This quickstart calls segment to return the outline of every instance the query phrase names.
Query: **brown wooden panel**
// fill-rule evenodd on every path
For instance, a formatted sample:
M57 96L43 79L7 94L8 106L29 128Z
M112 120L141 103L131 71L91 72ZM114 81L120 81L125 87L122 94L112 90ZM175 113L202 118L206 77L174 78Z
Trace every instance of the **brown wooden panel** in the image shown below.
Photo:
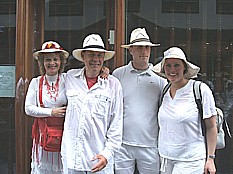
M30 173L31 153L32 142L31 139L31 132L32 118L25 115L24 108L25 95L27 90L28 84L27 82L34 76L35 71L34 67L36 67L32 57L32 50L34 50L35 45L34 41L39 45L41 45L41 38L43 38L41 28L37 29L32 27L38 27L34 25L34 17L34 10L38 9L36 17L40 17L43 13L44 1L30 0L21 0L17 1L16 20L17 18L16 29L16 52L15 61L16 67L16 86L15 111L16 109L15 115L16 155L16 172L20 174L25 174ZM38 21L43 23L42 18ZM38 26L43 27L39 22ZM37 31L35 35L34 30Z
M120 66L124 65L124 49L121 48L121 45L124 44L125 40L125 0L116 0L115 3L115 42L114 49L116 52L115 57L114 55L114 59L115 65L114 66L115 68Z

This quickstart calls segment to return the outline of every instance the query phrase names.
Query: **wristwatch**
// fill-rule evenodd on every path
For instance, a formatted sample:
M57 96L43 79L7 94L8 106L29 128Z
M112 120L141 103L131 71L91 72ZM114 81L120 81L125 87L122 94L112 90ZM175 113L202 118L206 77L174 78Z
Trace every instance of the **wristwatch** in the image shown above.
M215 155L209 155L208 158L215 159Z

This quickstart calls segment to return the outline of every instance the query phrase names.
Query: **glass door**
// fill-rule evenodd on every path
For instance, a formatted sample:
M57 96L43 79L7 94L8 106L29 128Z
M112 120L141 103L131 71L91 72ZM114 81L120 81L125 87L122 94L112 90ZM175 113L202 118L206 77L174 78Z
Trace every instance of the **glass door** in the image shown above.
M44 40L54 40L61 44L65 49L71 53L68 63L65 70L82 67L83 63L76 60L72 55L72 51L77 48L82 48L83 41L86 36L92 33L100 34L104 42L107 49L113 50L114 38L114 1L96 0L95 1L89 0L73 0L69 1L65 0L45 0L45 9L44 16L45 20L44 27ZM111 63L111 59L110 61L107 63Z
M1 139L0 144L0 173L10 173L8 174L14 173L15 159L15 121L14 117L15 113L15 109L14 105L15 99L15 30L16 24L15 22L16 18L15 13L16 15L16 0L0 0L0 50L1 54L0 59L0 135Z

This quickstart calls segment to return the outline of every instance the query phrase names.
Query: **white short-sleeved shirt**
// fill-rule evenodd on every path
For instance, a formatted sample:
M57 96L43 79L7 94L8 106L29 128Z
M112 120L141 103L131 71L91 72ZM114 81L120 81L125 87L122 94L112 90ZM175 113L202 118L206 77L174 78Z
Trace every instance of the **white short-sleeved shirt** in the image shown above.
M153 64L149 64L149 68L144 71L139 71L133 68L131 61L129 64L119 68L113 71L113 75L118 78L121 83L123 89L124 103L124 113L123 136L123 143L129 145L144 147L157 147L158 129L157 115L158 107L158 102L163 88L167 81L157 75L151 70Z
M113 165L114 150L118 150L122 142L123 109L123 101L122 88L119 81L111 75L109 75L108 79L102 79L98 76L98 82L88 89L83 67L83 69L75 69L67 72L65 88L68 101L68 106L67 106L61 150L63 164L66 170L66 168L79 171L91 171L93 163L91 160L96 154L102 154L108 161L108 163L104 170Z
M172 99L169 92L170 88L164 96L162 104L159 110L158 116L160 129L159 134L159 152L162 157L174 160L191 161L206 158L205 152L206 154L204 139L202 133L200 116L198 114L198 109L195 100L193 90L193 86L194 80L189 80L189 82L182 88L176 91L175 97ZM206 84L202 83L201 86L201 91L203 107L203 114L204 118L208 118L216 114L215 102L211 91Z

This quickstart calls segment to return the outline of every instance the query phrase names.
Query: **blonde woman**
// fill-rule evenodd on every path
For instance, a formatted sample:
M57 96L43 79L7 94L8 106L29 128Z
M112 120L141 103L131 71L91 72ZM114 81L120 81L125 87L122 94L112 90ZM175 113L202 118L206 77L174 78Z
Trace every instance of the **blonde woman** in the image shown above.
M65 116L67 100L66 98L64 85L65 81L65 73L62 73L67 59L69 55L68 51L63 50L59 44L53 41L49 41L44 43L41 50L34 52L33 56L38 62L40 73L41 75L32 79L30 83L26 97L25 106L25 111L27 115L37 118L46 118L63 117ZM43 130L39 129L34 124L32 134L33 142L32 155L31 170L31 174L58 174L62 173L62 168L61 157L60 152L54 152L48 151L43 149L41 145L41 134Z
M62 48L57 42L52 41L48 41L43 44L41 50L36 51L33 56L38 62L40 73L41 75L32 79L30 83L26 97L25 106L25 110L26 114L35 118L49 118L51 122L56 121L57 125L57 118L65 117L66 110L67 100L65 92L65 82L66 74L62 73L68 57L69 57L69 53ZM58 174L63 173L63 169L61 161L60 149L56 150L55 152L50 149L46 149L42 147L42 130L41 126L40 128L41 120L38 125L36 124L33 125L32 135L33 141L32 155L31 170L31 174ZM107 78L109 74L109 70L107 67L103 67L101 71L101 78ZM62 122L65 120L59 119L59 124Z
M187 61L184 53L179 47L173 47L164 52L164 57L161 62L153 67L153 70L158 74L166 78L170 81L171 85L167 92L165 94L158 113L159 131L159 138L158 143L159 153L161 157L161 174L199 174L206 173L215 174L216 170L214 162L217 135L215 102L210 88L204 83L201 84L201 91L203 107L203 117L205 122L207 145L205 145L205 139L202 133L201 123L197 106L194 98L193 87L194 80L190 79L196 76L200 69L200 68Z

